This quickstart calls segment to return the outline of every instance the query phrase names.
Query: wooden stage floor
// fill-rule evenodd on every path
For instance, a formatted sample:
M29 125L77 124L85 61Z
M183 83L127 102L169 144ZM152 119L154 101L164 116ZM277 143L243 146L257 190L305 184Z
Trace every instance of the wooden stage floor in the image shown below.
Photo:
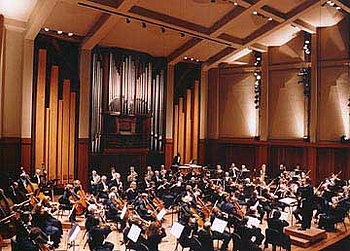
M292 250L295 251L321 250L322 249L329 246L350 235L350 222L347 217L346 223L348 229L347 233L342 224L338 224L338 228L336 232L327 232L327 238L322 241L315 244L308 248L303 248L292 245ZM171 214L167 214L165 218L163 225L166 229L167 237L164 238L159 247L159 250L165 250L169 251L174 250L176 245L176 241L175 237L170 234L170 230L172 222L172 218ZM67 237L69 230L69 223L66 215L62 217L64 218L60 218L64 226L64 232L63 237L61 240L60 246L57 251L69 250L73 250L73 248L68 249L67 244ZM122 238L122 234L116 231L114 231L108 236L107 240L115 244L114 250L125 250L125 246L121 244ZM83 237L85 231L83 229L78 235L76 239L76 244L80 246L75 247L75 251L85 250L89 250L87 245L83 248L86 241ZM4 244L7 244L7 247L3 247L3 251L12 250L9 244L9 240L4 240ZM265 219L260 226L264 234L267 223ZM84 217L77 217L79 225L84 226ZM269 248L264 250L273 250L270 244ZM218 245L218 241L214 241L214 245ZM230 243L230 250L232 250L232 243ZM178 250L181 250L180 245ZM261 247L263 248L263 244Z

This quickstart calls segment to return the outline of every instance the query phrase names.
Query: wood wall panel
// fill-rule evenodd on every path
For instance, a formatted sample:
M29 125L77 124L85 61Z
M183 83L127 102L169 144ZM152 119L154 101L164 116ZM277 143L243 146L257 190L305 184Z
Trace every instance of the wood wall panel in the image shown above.
M69 182L69 147L70 125L70 81L68 80L64 80L63 85L63 116L62 137L62 175L64 183Z
M269 50L269 63L273 65L276 64L297 63L303 62L304 60L304 50L303 52L304 40L303 34L304 33L300 32L299 33L296 37L285 44L281 46L270 47Z
M69 117L70 115L69 122L69 181L73 181L75 177L75 142L76 122L76 93L71 91L70 96L70 102Z
M32 145L31 138L21 138L21 166L23 166L28 173L31 172L31 151Z
M89 172L88 174L89 160L89 139L87 138L80 138L78 139L77 164L77 179L79 179L83 185L85 191L86 188L87 190L88 184L88 180Z
M220 75L219 106L219 137L251 138L255 136L256 130L256 111L254 101L254 88L255 78L253 73L240 73Z
M44 145L45 153L45 157L44 161L45 167L49 161L50 155L49 151L50 139L51 141L50 134L50 110L51 109L47 108L45 110L45 138Z
M50 111L50 134L49 153L50 151L48 166L47 165L48 171L49 179L56 178L57 172L57 151L58 151L57 147L58 141L57 142L58 132L58 84L59 66L52 66L51 72L50 87L50 99L49 103Z
M18 177L19 168L21 163L21 139L13 137L4 137L0 139L0 187L6 190L9 185L9 177L14 177L16 180Z
M199 140L199 82L197 81L194 82L194 86L193 111L193 127L192 131L193 131L192 150L192 159L198 160Z
M56 170L57 176L60 180L60 181L63 185L62 164L62 152L63 134L63 100L59 100L58 107L58 127L57 150L57 168Z
M165 142L165 167L169 169L171 167L173 156L173 140L171 139L166 139Z
M192 121L191 117L192 109L192 101L191 97L192 94L191 89L187 89L186 98L186 114L185 112L186 120L185 124L186 126L185 137L184 142L185 140L185 154L184 159L185 163L189 163L190 159L191 161L192 151L191 145L192 139Z
M174 120L173 140L174 144L173 151L173 156L176 156L178 152L178 146L179 128L179 106L178 104L174 106Z
M347 106L350 92L349 77L348 70L349 72L349 66L342 66L338 67L321 68L321 79L322 79L320 100L319 107L320 105L319 120L319 140L324 141L339 141L341 136L346 135L350 136L349 133L349 107Z
M228 143L219 143L218 149L219 157L219 162L227 167L232 163L236 163L236 166L240 166L244 164L246 165L246 167L252 170L256 167L256 158L253 156L256 156L257 152L257 146L253 145L236 145Z
M302 139L304 135L304 93L303 85L298 84L299 78L297 75L299 73L299 69L289 69L291 70L279 71L270 71L270 87L271 85L269 96L269 113L269 138L274 139Z
M36 101L35 124L35 168L40 167L42 162L44 162L44 157L45 151L44 147L45 127L45 92L46 70L46 65L47 53L45 49L40 49L39 51L38 68L36 88Z
M179 129L178 146L178 150L180 154L181 158L181 163L184 163L184 140L185 126L185 122L184 105L183 97L180 97L179 100Z

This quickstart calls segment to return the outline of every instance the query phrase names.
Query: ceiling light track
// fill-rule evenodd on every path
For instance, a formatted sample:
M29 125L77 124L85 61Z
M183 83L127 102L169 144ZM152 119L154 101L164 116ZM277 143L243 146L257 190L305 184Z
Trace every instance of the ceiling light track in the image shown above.
M78 5L88 8L100 11L106 13L119 16L122 17L127 18L127 20L134 20L138 21L142 23L153 25L158 27L162 27L165 29L172 30L180 33L181 37L183 37L187 35L216 43L218 44L236 48L232 46L232 44L224 42L211 38L192 33L187 31L172 27L167 25L161 24L151 21L136 17L135 17L118 12L109 10L99 7L80 2L78 2Z

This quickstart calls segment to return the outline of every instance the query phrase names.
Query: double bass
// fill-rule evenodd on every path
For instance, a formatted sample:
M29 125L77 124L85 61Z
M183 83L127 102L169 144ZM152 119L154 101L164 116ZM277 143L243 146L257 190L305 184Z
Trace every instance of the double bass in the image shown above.
M0 213L1 217L0 222L0 236L4 239L8 239L13 237L16 233L16 225L14 217L15 218L16 214L12 211L12 207L8 199L5 195L2 189L0 189Z

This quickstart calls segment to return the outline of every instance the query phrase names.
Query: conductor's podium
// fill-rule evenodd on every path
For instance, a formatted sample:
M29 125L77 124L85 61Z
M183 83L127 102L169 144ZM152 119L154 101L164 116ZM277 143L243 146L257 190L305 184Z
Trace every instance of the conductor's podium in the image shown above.
M315 243L327 238L327 234L325 230L318 229L313 227L312 228L305 231L302 231L298 230L299 226L290 226L292 227L288 227L284 228L284 232L290 236L292 244L297 246L306 248L309 247Z

